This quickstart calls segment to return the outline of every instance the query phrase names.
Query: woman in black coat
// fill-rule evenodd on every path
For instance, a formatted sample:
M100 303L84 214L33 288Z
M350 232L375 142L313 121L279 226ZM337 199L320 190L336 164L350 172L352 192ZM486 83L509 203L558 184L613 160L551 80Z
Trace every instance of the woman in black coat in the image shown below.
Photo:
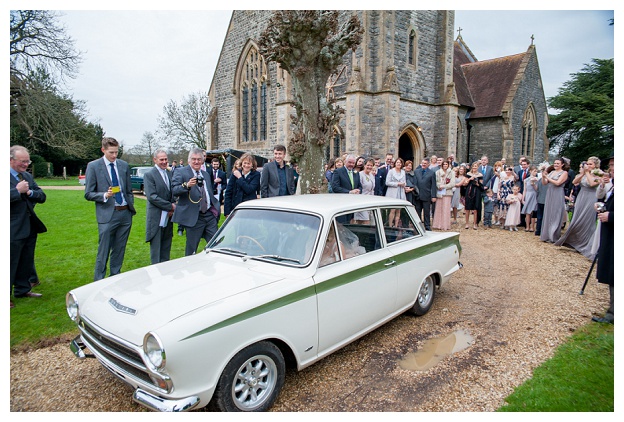
M250 153L245 153L240 158L242 170L234 169L228 181L227 187L224 196L224 216L228 217L237 205L248 200L257 199L257 194L260 184L260 173L256 170L257 166L255 158Z

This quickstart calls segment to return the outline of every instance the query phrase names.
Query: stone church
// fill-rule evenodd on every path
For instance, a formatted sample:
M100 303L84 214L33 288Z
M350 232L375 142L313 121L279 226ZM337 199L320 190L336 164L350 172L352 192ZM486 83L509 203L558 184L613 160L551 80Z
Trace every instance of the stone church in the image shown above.
M522 155L539 162L547 157L548 143L546 136L547 110L535 48L532 43L525 53L479 62L459 35L454 39L454 11L414 10L410 11L342 11L341 20L347 20L352 13L356 13L365 31L357 51L345 54L342 65L328 81L326 94L334 96L345 112L326 151L326 159L346 153L382 157L388 152L417 163L425 156L455 154L459 162L471 162L486 154L492 161L504 157L512 164ZM289 75L275 63L267 63L258 51L257 41L273 12L253 10L233 12L209 91L209 97L213 108L207 124L207 145L210 150L233 149L271 158L274 144L287 145L292 133L291 121L293 92Z

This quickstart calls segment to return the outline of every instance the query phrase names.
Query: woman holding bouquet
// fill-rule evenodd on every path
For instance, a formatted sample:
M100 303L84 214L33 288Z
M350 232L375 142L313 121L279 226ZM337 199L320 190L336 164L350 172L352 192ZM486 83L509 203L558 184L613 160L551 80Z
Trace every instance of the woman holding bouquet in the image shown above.
M541 183L548 188L546 195L540 237L542 241L553 243L560 239L562 225L567 219L565 208L565 197L564 186L568 178L568 170L566 165L562 158L558 158L554 160L552 168L550 167L542 173L542 178Z
M591 251L596 227L596 212L593 205L596 201L596 190L602 178L602 172L600 169L600 160L596 157L590 157L579 173L573 181L574 186L580 183L580 192L576 198L573 217L567 230L555 243L556 246L566 245L572 247L589 259L593 259L594 255Z

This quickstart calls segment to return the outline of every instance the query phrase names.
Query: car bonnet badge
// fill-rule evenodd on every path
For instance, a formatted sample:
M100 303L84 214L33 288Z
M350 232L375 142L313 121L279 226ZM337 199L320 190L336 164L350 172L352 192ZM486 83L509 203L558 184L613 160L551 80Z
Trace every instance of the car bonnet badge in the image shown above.
M108 302L113 307L118 311L124 313L126 313L132 315L136 315L137 311L134 309L123 305L117 302L114 298L110 298Z

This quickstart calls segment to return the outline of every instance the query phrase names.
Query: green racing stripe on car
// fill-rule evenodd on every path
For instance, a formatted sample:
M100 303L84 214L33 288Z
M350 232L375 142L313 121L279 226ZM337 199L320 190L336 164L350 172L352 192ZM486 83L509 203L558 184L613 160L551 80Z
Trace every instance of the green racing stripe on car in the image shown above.
M384 270L387 259L383 259L350 272L292 293L226 319L218 323L201 330L182 339L182 341L196 337L237 323L271 311L331 290ZM425 246L396 255L392 259L396 260L399 265L412 260L441 250L456 244L461 254L461 247L459 243L459 236L457 235L430 244Z

